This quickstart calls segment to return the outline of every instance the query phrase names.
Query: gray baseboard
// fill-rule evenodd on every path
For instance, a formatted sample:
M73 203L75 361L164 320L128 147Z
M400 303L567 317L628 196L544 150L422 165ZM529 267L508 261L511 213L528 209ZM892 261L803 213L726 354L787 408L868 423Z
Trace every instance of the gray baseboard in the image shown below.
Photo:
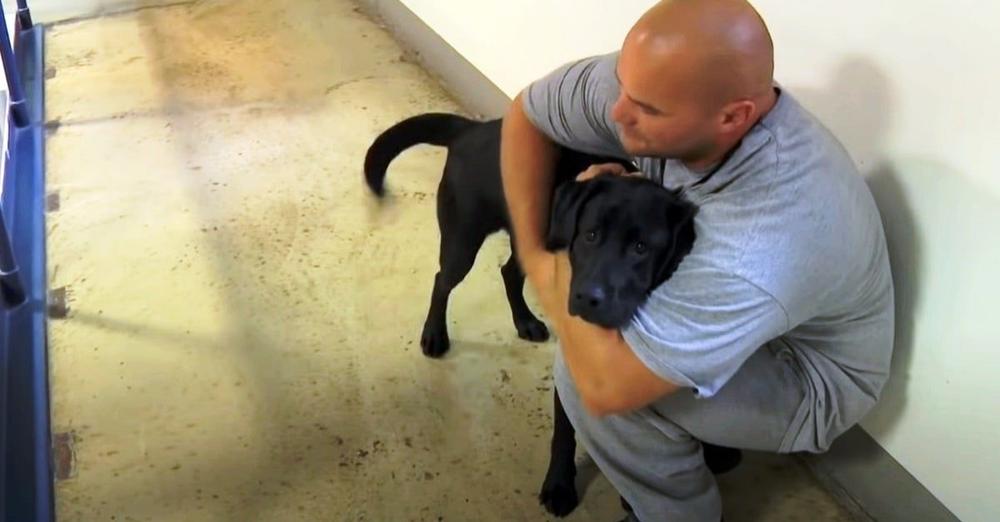
M913 521L928 522L955 522L960 520L868 434L862 429L856 426L837 439L825 454L802 454L800 458L832 495L843 505L862 520L866 519L881 522Z
M806 454L799 457L830 493L859 520L871 520L881 522L954 522L958 519L860 427L854 427L837 440L828 452L818 455ZM480 118L502 117L511 100L475 67L398 0L358 0L359 5L371 18L381 21L412 57L441 82L444 87L469 111Z

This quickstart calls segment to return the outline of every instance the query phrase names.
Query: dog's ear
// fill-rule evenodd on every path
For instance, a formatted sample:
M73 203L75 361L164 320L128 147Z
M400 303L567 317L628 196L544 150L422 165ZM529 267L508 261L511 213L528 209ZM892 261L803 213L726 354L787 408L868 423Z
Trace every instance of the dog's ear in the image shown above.
M678 192L676 201L670 204L667 209L667 222L672 231L672 244L655 278L655 286L665 282L674 272L693 247L696 237L694 227L694 218L698 211L698 207L682 198Z
M550 217L545 246L547 250L552 251L564 250L569 247L576 233L576 227L579 216L585 202L594 192L598 182L597 177L584 181L570 181L563 183L556 188L553 197L550 212Z
M697 214L698 208L696 205L688 201L682 194L682 190L671 191L675 201L667 207L667 223L676 230L677 229L684 226L691 226L693 218Z

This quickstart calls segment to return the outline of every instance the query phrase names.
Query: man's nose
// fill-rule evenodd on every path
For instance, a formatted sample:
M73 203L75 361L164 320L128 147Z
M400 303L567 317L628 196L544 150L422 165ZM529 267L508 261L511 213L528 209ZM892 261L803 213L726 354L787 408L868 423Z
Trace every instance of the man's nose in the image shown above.
M611 113L612 120L617 123L624 126L631 126L634 122L634 118L631 117L627 106L628 102L626 98L622 94L612 106Z

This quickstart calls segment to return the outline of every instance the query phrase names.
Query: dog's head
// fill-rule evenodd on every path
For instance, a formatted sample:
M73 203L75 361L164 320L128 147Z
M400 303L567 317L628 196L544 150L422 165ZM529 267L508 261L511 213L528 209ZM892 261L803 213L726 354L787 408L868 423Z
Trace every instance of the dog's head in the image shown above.
M572 273L569 300L569 314L608 328L617 328L626 324L651 291L668 278L691 249L695 239L693 221L697 208L676 192L671 191L641 177L602 175L586 181L562 183L555 191L546 245L550 251L568 249Z

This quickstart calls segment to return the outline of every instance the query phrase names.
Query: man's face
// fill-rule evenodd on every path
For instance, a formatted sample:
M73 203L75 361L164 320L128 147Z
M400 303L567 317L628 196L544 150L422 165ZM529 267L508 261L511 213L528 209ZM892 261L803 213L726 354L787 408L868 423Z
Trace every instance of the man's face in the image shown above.
M620 95L612 109L611 115L618 127L620 139L627 152L636 156L652 156L673 158L683 160L695 160L712 151L716 143L715 114L706 107L705 97L700 93L690 75L685 76L685 68L679 65L673 73L657 75L657 71L633 60L631 54L623 51L616 67L620 88Z

